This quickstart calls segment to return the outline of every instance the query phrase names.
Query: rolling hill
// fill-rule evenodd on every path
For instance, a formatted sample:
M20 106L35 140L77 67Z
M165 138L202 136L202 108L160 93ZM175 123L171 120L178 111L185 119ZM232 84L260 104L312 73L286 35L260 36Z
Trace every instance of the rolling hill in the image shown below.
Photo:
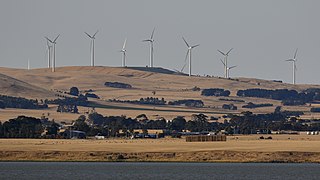
M253 88L274 89L280 89L285 88L290 89L294 89L299 91L308 88L320 88L320 85L293 85L274 81L246 78L227 79L218 77L207 77L195 76L189 77L184 74L161 68L131 67L126 68L116 67L95 67L75 66L73 67L60 67L56 69L56 72L52 73L50 69L45 68L28 70L8 68L0 68L0 85L1 89L0 94L5 94L13 96L17 96L47 99L54 98L54 94L58 92L68 92L71 87L76 86L82 91L91 90L100 97L100 100L90 99L94 104L99 105L96 110L107 115L125 115L133 117L143 113L155 118L160 117L172 118L178 115L191 116L191 114L203 112L213 116L219 116L226 113L239 113L248 109L241 108L244 102L226 102L222 101L217 97L209 97L201 96L199 91L193 91L192 87L207 88L223 88L231 91L231 98L244 100L245 102L264 103L273 103L273 107L252 109L252 111L258 113L272 112L277 105L281 105L280 101L257 98L245 98L236 96L237 90ZM156 106L109 102L108 99L129 100L137 100L148 97L152 97L163 98L167 101L190 99L202 100L205 104L205 108L190 108L179 106ZM123 89L107 87L103 84L106 82L117 82L126 83L132 85L133 89ZM238 111L230 111L222 109L221 106L226 103L233 103L238 106ZM290 110L300 110L308 112L311 108L308 106L300 106L298 107L284 107ZM60 116L64 115L55 114L53 110L51 113L54 118L58 119L69 120ZM82 108L82 114L89 108Z

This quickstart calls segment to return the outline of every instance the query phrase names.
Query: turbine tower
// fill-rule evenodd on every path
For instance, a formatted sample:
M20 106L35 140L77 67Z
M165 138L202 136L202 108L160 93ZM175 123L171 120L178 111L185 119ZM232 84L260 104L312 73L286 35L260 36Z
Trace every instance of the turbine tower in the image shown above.
M191 76L191 69L192 71L191 66L191 59L192 49L200 45L201 44L193 45L195 46L190 46L187 42L183 36L182 38L188 48L185 60L186 61L189 55L189 76Z
M51 46L49 41L47 38L47 48L48 62L48 67L50 70L51 66L51 56L52 46Z
M293 63L293 84L297 83L296 82L296 73L297 67L296 66L297 58L296 60L297 54L298 48L297 48L294 55L293 59L289 59L285 61L289 61Z
M220 60L224 66L227 70L227 74L226 78L230 78L230 70L236 67L238 66L236 66L226 67L226 66L225 62L221 59Z
M47 37L45 37L49 42L53 44L53 55L52 68L52 72L55 72L56 58L56 42L60 35L60 33L53 41L51 40Z
M126 67L126 51L125 46L126 48L126 43L127 39L125 39L122 49L119 51L124 54L123 55L122 67Z
M98 29L95 34L92 36L86 32L85 33L91 40L90 49L91 63L92 68L94 65L94 57L95 59L94 49L95 37L98 32Z
M228 61L227 61L229 53L234 49L232 48L226 53L225 53L219 50L217 51L220 52L224 57L225 71L225 78L228 78L228 71L227 73L228 69L227 71L228 63Z
M143 40L143 42L150 42L150 65L148 66L153 67L153 57L154 59L153 51L153 47L154 39L153 39L155 28L154 28L151 35L150 39Z

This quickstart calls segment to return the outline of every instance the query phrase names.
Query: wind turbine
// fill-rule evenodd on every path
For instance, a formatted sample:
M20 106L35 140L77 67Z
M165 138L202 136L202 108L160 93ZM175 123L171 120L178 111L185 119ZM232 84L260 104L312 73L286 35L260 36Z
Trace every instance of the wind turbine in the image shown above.
M148 66L153 67L153 57L154 59L153 50L153 45L154 39L153 39L155 28L154 28L151 35L150 39L146 39L142 41L145 42L150 42L150 65Z
M47 46L48 50L47 48L48 62L48 68L51 68L51 56L52 46L51 46L49 41L47 38Z
M27 69L30 70L30 60L28 59Z
M52 72L55 72L56 58L56 42L60 35L60 33L53 41L51 40L47 37L45 37L49 42L53 44L53 57L52 68Z
M295 63L297 62L297 58L296 60L297 54L298 48L297 48L294 55L293 59L289 59L285 61L289 61L293 63L293 84L295 84L296 78L296 72L297 68Z
M238 66L236 66L226 67L226 66L225 62L221 59L220 60L224 66L227 70L227 74L226 78L229 78L230 76L230 70L236 67Z
M126 48L126 43L127 39L125 39L122 49L121 48L120 52L123 53L123 59L122 66L125 67L126 67L126 51L125 46Z
M189 55L189 76L191 76L191 59L192 49L200 45L201 44L193 45L195 46L190 46L187 42L184 37L182 37L183 41L184 41L188 48L185 60L185 63ZM182 71L184 68L183 66L183 68Z
M220 52L224 57L225 71L225 78L228 78L228 71L227 73L228 69L227 71L228 63L227 59L229 54L233 49L232 47L227 53L225 53L219 50L217 51Z
M92 36L86 32L85 33L91 40L90 48L91 60L91 66L94 66L94 60L95 56L94 51L94 47L95 37L98 32L98 29L95 34Z

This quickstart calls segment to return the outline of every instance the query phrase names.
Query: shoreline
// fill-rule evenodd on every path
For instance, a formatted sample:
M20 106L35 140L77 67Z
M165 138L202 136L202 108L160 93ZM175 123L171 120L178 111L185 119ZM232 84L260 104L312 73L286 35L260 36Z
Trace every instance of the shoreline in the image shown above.
M74 151L70 152L64 151L0 151L0 162L158 162L203 163L320 163L320 152L288 152L284 151L276 152L254 152L232 151L216 151L194 152L147 152L133 153L119 152L97 151L86 152L84 151Z

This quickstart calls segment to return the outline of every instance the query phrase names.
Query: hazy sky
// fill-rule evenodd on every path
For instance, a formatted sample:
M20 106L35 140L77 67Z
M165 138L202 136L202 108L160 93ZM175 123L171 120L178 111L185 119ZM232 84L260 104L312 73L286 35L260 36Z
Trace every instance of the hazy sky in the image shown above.
M320 46L320 0L314 0L156 0L56 0L52 1L44 0L0 0L0 66L20 68L26 68L28 58L32 68L47 67L45 35L53 39L57 34L62 34L57 43L57 66L90 65L90 41L84 32L93 33L99 29L96 39L96 65L111 66L121 66L121 56L120 52L124 39L127 38L127 66L146 66L149 62L149 44L141 41L150 37L153 28L156 27L155 36L155 52L154 65L170 69L182 69L187 48L181 37L184 36L190 44L201 44L193 50L193 74L223 76L223 66L220 61L221 55L217 52L217 48L223 51L234 48L229 57L229 65L238 65L231 72L231 77L250 77L281 80L288 82L292 82L292 67L290 63L283 61L293 57L295 49L299 47L297 67L297 83L309 83L320 84L319 58Z

